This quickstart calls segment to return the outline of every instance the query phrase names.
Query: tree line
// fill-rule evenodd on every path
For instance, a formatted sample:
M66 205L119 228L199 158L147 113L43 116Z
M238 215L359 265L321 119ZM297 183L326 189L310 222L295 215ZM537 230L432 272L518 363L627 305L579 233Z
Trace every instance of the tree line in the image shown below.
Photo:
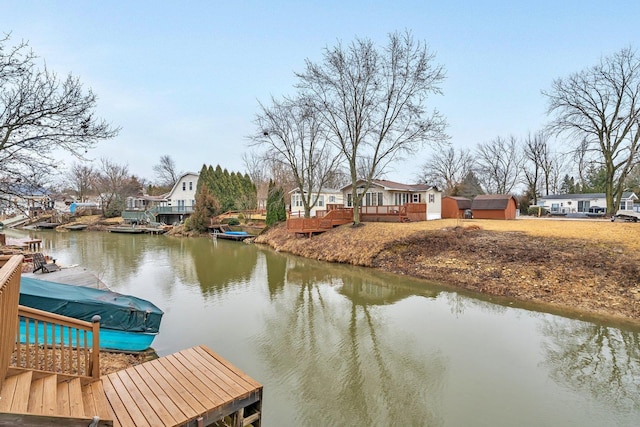
M410 31L390 33L384 45L379 48L367 37L325 48L319 61L306 60L302 71L296 72L291 94L259 104L250 145L255 151L245 157L248 174L258 190L266 193L269 179L286 189L299 188L307 217L323 187L351 185L355 225L360 221L358 207L372 180L383 176L388 166L402 157L417 156L426 145L436 150L425 161L419 179L430 184L440 184L447 192L479 191L505 193L524 187L523 198L535 202L539 196L560 192L604 190L609 214L614 212L624 191L638 188L638 142L640 138L640 60L631 46L601 59L597 64L553 81L541 94L547 101L548 126L523 138L496 136L492 141L476 142L475 149L460 149L450 145L444 117L430 104L433 96L441 95L446 72L424 41L416 40ZM62 78L47 69L23 41L11 46L9 35L0 38L0 204L6 205L25 188L40 188L62 169L55 155L62 149L78 160L69 170L70 182L81 198L89 190L104 197L105 215L113 215L122 207L127 195L146 187L148 194L162 194L178 176L170 156L163 156L155 171L159 178L155 184L129 173L128 167L104 158L92 165L85 156L97 143L116 137L120 129L97 116L96 96L71 74ZM217 191L213 183L209 189L221 209L252 205L247 189L233 197ZM247 175L225 176L221 180L244 181ZM364 188L354 185L364 179ZM84 175L95 175L88 181Z

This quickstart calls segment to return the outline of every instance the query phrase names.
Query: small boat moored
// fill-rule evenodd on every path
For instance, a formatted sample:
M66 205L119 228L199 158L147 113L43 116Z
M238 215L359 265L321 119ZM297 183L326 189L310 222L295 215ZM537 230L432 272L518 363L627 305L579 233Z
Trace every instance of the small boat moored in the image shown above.
M109 290L97 289L58 283L27 277L22 277L20 283L20 304L25 306L90 322L94 315L100 315L100 349L130 352L137 352L147 350L158 333L163 312L149 301L132 296L120 294ZM34 325L29 324L29 334L25 323L21 322L20 334L22 342L28 340L33 341L34 337L47 337L45 333L35 334Z

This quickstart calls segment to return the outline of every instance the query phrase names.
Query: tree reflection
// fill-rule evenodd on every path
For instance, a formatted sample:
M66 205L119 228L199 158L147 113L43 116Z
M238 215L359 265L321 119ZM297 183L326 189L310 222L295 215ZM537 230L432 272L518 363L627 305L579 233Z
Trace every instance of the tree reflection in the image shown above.
M597 401L610 403L621 411L637 411L640 407L640 382L637 377L640 370L640 333L632 332L583 322L560 320L553 318L544 323L542 331L549 340L545 343L546 359L545 363L550 369L551 377L557 382L563 384L572 389L588 391Z
M298 406L303 412L297 414L296 421L303 425L310 425L322 420L322 425L442 425L441 408L442 391L447 364L440 353L426 354L413 347L409 338L387 326L383 311L375 305L390 304L416 294L407 289L398 288L367 276L361 270L334 268L334 266L290 258L286 286L274 301L275 310L266 318L265 331L287 331L281 334L265 333L265 338L259 340L260 349L275 379L286 389L286 394L305 403Z

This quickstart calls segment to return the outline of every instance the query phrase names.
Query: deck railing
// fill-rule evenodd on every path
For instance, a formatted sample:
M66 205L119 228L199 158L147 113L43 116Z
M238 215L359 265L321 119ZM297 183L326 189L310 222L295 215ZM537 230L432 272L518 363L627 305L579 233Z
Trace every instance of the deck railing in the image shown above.
M2 257L0 259L0 333L0 387L10 367L15 367L89 377L99 378L100 369L99 362L99 316L94 317L94 322L88 322L24 306L19 306L19 296L22 256Z
M18 323L18 313L19 291L22 262L23 258L20 254L15 256L0 256L0 389L1 389L9 367L15 344L15 335Z
M99 379L99 316L95 316L95 322L88 322L47 312L29 307L19 306L18 312L20 327L16 336L16 348L13 366L22 368L84 376Z

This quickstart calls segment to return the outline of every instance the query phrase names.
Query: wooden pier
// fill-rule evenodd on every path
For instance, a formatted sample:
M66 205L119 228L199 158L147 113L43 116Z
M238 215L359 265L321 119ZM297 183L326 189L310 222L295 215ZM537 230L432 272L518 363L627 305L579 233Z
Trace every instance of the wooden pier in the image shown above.
M205 346L198 346L101 377L102 383L112 417L114 426L210 426L227 417L231 417L233 426L260 426L261 416L262 386Z

